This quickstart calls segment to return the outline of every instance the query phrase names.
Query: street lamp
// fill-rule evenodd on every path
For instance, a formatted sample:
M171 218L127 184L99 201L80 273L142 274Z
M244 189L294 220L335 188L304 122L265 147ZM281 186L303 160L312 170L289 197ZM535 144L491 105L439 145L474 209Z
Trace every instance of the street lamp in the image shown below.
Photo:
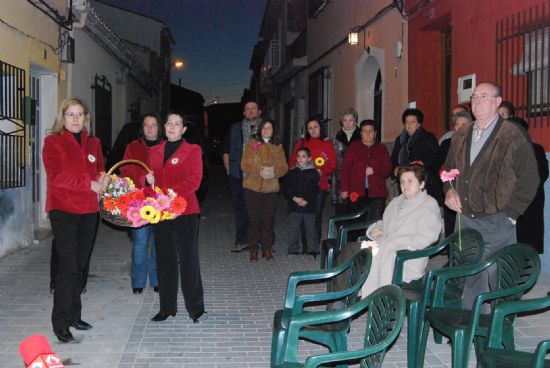
M358 43L358 34L360 30L360 27L355 27L351 29L348 35L348 43L351 45L357 45Z
M185 65L184 61L180 59L176 59L172 61L172 67L181 72L183 69ZM179 85L181 88L181 76L179 79Z

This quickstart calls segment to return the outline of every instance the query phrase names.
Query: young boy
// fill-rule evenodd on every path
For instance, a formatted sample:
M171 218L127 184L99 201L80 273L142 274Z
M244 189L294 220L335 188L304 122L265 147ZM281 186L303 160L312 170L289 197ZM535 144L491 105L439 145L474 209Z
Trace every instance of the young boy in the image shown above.
M288 173L285 179L285 188L284 193L288 200L288 208L291 233L290 241L288 247L288 255L299 255L300 249L301 225L304 224L307 246L304 244L304 253L310 254L316 256L319 252L319 240L316 232L315 223L315 202L320 190L319 185L320 177L311 160L311 153L308 148L304 147L298 150L296 154L297 162L296 167Z

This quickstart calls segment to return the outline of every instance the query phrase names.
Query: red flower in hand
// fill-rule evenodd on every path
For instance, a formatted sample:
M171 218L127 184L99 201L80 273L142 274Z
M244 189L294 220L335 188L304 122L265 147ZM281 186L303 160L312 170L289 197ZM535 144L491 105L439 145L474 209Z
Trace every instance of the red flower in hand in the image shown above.
M359 196L356 192L352 192L349 197L351 202L356 202L358 200Z

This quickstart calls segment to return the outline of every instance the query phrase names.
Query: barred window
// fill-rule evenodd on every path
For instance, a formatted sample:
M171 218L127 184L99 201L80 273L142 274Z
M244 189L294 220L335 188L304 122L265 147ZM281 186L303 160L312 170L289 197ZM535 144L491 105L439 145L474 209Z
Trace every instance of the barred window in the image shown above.
M530 125L549 126L550 104L549 94L550 78L548 71L549 66L550 24L550 15L546 12L540 12L537 4L532 8L521 11L497 22L496 27L496 81L502 88L502 97L516 106L516 115L525 119Z
M25 111L25 72L24 70L0 61L0 189L12 188L25 186L25 165L26 161L25 136L26 132L24 123Z

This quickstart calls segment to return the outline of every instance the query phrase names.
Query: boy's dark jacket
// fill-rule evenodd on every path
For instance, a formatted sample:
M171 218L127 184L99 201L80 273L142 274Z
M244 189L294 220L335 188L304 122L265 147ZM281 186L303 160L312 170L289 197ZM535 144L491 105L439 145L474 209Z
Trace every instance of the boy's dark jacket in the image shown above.
M320 189L319 185L320 177L318 173L311 164L308 168L302 169L297 166L286 174L284 186L284 193L288 200L288 212L311 213L315 213L315 201L319 193ZM308 204L304 207L298 206L292 199L294 196L303 198Z

